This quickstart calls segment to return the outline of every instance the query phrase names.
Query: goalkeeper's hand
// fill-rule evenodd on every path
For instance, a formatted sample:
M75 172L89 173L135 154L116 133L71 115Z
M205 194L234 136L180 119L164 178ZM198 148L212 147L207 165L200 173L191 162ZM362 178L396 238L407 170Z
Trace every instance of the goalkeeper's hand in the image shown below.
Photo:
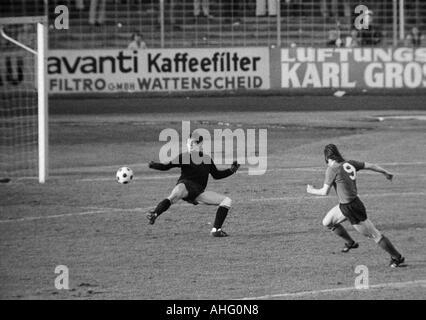
M237 161L234 161L231 166L230 170L234 173L239 169L240 165Z
M394 174L390 172L389 173L388 171L384 173L385 176L387 180L392 181L392 180L394 176Z
M148 165L150 167L148 168L155 169L160 169L158 168L162 165L153 161L150 161Z

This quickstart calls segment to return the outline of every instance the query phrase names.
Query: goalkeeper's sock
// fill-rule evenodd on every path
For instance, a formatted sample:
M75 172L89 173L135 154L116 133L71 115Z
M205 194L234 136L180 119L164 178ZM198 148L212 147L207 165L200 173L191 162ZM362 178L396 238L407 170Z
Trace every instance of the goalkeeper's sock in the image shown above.
M335 234L345 240L348 245L352 245L355 242L348 233L347 231L342 225L338 224L339 225L334 226L332 230L334 234Z
M213 227L217 229L219 229L221 228L228 213L229 209L228 207L223 206L219 206L218 210L217 211Z
M391 255L392 258L396 259L400 259L401 257L401 255L386 236L382 236L382 238L378 243L379 246L384 250Z
M168 210L171 205L171 201L170 200L166 198L167 199L162 200L157 206L154 211L157 215L158 216L160 215L167 210Z

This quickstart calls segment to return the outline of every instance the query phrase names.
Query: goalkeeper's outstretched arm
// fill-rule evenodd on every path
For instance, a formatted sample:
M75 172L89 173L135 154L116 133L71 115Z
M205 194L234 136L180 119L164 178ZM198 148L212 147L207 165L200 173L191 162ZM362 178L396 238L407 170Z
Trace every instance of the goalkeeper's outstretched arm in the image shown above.
M391 180L393 179L394 174L376 164L369 163L365 162L364 169L376 172L381 173L384 175L385 175L386 179Z
M172 162L166 163L168 164L159 163L152 161L150 162L149 163L149 168L162 171L166 171L170 169L175 167L179 167L181 165L177 164L172 164Z
M214 179L222 179L227 177L233 174L239 169L240 166L241 165L236 162L238 161L234 161L230 168L225 170L218 170L216 166L212 160L212 164L211 168L210 173Z

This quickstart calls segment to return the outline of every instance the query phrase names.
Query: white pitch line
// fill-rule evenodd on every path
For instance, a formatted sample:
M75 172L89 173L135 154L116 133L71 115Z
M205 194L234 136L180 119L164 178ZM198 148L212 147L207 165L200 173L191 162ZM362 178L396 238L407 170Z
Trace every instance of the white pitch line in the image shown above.
M143 212L149 210L153 206L141 208L127 208L129 209L121 208L93 207L87 206L89 207L82 207L90 210L86 211L79 212L54 215L25 217L16 219L10 219L0 220L0 224L5 223L18 222L48 219L68 217L75 216L83 216L87 215L103 213L108 212ZM315 196L305 195L300 196L279 197L265 198L261 198L249 199L242 201L235 202L238 204L244 204L248 202L246 201L258 202L294 200L300 201L301 200L318 200L329 199L332 197ZM426 192L407 192L405 193L394 193L372 194L364 194L359 196L364 197L378 197L376 198L394 196L392 197L401 196L408 196L421 195L426 196ZM179 203L172 206L177 207L186 206L190 207L193 205L186 203Z
M70 168L76 171L74 172L81 172L86 170L90 168L94 170L114 170L120 167L124 166L125 165L108 165L108 166L86 167L80 168L82 169L76 168ZM414 162L381 162L382 165L393 166L397 166L402 165L400 166L409 165L426 165L426 162L422 161L416 161ZM131 167L148 167L148 163L133 163L135 164L129 164L125 166ZM216 164L232 164L233 159L225 159L225 161L221 162L215 161ZM268 158L267 157L261 157L259 158L266 159ZM288 168L284 168L290 170L295 168Z
M426 280L415 280L413 281L400 282L388 283L383 283L372 285L370 285L368 289L357 289L354 287L332 288L319 290L306 291L287 293L274 294L255 297L247 297L235 300L262 300L274 298L294 298L312 295L315 295L327 293L332 293L354 291L364 292L371 289L394 288L401 288L426 287Z
M169 175L150 175L135 177L133 181L143 180L147 181L154 180L165 180L178 178L181 174L173 174ZM267 169L266 173L270 172L289 171L295 171L316 172L320 172L324 171L324 168L278 168L274 169ZM77 179L75 180L78 182L115 182L115 176L109 177L89 178ZM406 173L398 173L394 175L396 178L400 176L405 177L426 177L426 174ZM15 179L18 181L33 180L35 181L39 178L33 177L20 177ZM48 179L62 179L64 176L53 176ZM367 171L362 174L374 175L376 173ZM239 173L246 172L248 170L240 170Z
M267 169L266 173L270 172L289 171L295 171L316 172L320 172L325 171L324 168L278 168L274 169ZM177 178L181 175L177 174L171 175L152 175L142 176L134 178L134 181L141 180L166 180L174 178ZM109 181L113 182L115 181L114 177L103 177L99 178L89 178L79 179L75 181L82 182L102 182ZM406 173L396 173L395 176L396 178L400 176L403 177L426 177L426 174ZM367 171L362 174L374 175L376 173ZM248 170L244 170L240 172L245 172Z
M277 168L267 169L266 173L267 172L282 171L304 171L311 172L322 171L326 167L313 167L291 167ZM172 175L151 175L143 176L135 178L135 180L158 180L174 178L179 176L179 174L174 174ZM388 166L407 166L426 165L426 162L389 162L387 163L381 163L381 165ZM115 181L113 174L112 177L93 178L89 178L77 179L77 181L87 182L106 181ZM89 172L89 174L96 174L99 170L107 168L112 168L110 169L120 167L116 165L112 166L92 167L97 170ZM39 178L33 177L20 177L16 178L17 181L24 180L36 180ZM87 172L87 170L81 169L80 171L76 170L72 172L76 174ZM65 176L57 176L53 175L48 179L61 179ZM140 163L138 164L129 165L129 167L135 167L143 165L147 165L147 163ZM397 174L397 176L407 176L412 175L410 174ZM412 174L414 176L426 176L421 174L419 175ZM248 170L240 170L242 173Z
M88 209L92 210L86 211L53 215L39 216L34 216L26 217L15 219L8 219L0 220L0 224L6 223L19 222L39 220L48 219L62 218L66 217L81 216L111 212L145 212L153 207L151 205L150 207L138 208L119 208L97 207L82 207ZM173 205L176 206L192 206L191 204L183 203L178 204Z
M113 208L93 208L96 210L84 211L80 212L68 213L54 215L38 216L34 216L26 217L15 219L10 219L0 220L0 224L4 223L19 222L39 220L48 219L60 218L76 216L82 216L103 213L112 211L115 212L120 211L120 212L124 211L128 212L129 211L142 211L147 210L151 207L146 207L148 208L135 208L131 209Z
M95 210L93 211L88 211L73 213L69 213L53 215L41 216L34 216L26 217L15 219L10 219L0 220L0 224L2 223L17 222L30 221L48 219L56 218L60 218L72 216L80 216L93 214L102 213L108 210Z
M179 174L176 174L172 175L151 175L136 177L133 179L134 181L141 180L159 180L175 178L179 177ZM115 177L103 177L101 178L89 178L79 179L76 181L81 182L95 182L108 181L115 182Z
M134 178L134 180L163 180L168 179L177 178L181 175L179 174L172 174L168 175L149 175L137 177ZM303 168L283 168L267 169L266 173L270 172L279 171L305 171L310 172L314 171L315 172L320 171L325 169L323 168L318 167L309 168L305 168L301 167ZM83 182L94 182L111 181L115 181L114 177L101 177L99 178L87 178L79 179L76 181ZM239 173L249 171L244 169L239 171Z
M306 195L304 196L300 196L280 197L262 198L254 199L250 199L250 201L258 202L261 201L273 201L294 200L300 200L302 199L307 200L312 199L310 200L330 199L330 197L324 196ZM362 198L365 197L374 197L381 198L379 197L400 196L422 195L426 196L426 192L406 192L402 193L393 193L371 194L362 194L358 195Z
M174 175L149 175L137 177L134 178L134 181L141 180L165 180L175 178L177 178L181 175L177 174L172 174ZM269 169L265 172L280 171L316 171L314 172L319 171L322 169L318 168L319 169L313 168L279 168L275 169ZM98 178L86 178L76 180L79 182L98 182L111 181L111 182L115 181L114 177L102 177ZM243 172L247 172L249 170L240 170L239 173Z

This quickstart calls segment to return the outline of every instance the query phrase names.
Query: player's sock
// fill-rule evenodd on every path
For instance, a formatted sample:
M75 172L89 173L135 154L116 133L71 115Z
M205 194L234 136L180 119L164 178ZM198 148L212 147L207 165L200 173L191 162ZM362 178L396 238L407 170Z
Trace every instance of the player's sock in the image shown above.
M167 210L168 210L171 205L171 201L170 200L166 198L167 199L162 200L157 206L154 211L157 215L158 216Z
M386 236L382 236L381 240L378 243L379 246L384 250L391 255L392 258L399 259L401 258L401 255Z
M347 231L342 225L338 224L339 225L334 226L332 230L334 234L335 234L345 240L348 245L352 245L355 242L348 233Z
M230 209L224 206L219 206L217 211L213 227L217 229L220 229L222 226L229 210Z

